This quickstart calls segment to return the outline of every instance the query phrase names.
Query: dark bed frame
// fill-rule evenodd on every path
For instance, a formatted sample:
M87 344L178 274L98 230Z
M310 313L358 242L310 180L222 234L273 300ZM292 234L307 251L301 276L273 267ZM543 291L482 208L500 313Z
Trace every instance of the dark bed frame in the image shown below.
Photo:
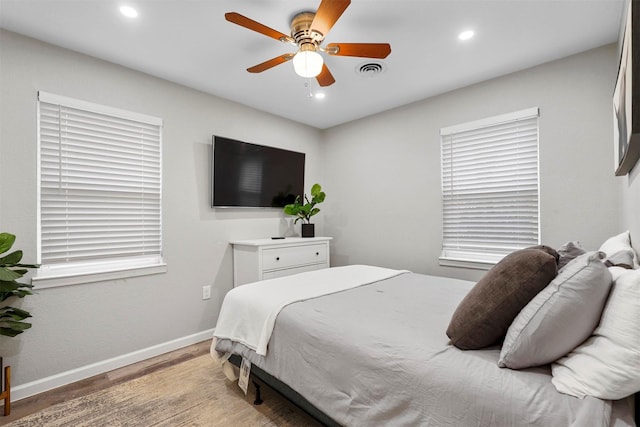
M258 405L262 403L260 392L260 383L264 384L268 386L283 397L323 425L329 427L340 427L341 425L316 407L294 390L284 383L263 370L256 365L252 365L250 375L253 383L256 388L256 398L253 404ZM229 361L234 365L239 368L242 360L241 356L234 354L229 357Z
M252 365L251 370L251 375L253 383L256 388L256 397L254 404L258 405L262 403L260 395L260 383L267 385L276 392L320 423L325 426L332 427L342 426L316 407L294 390L286 384L274 377L257 366ZM634 395L635 417L635 421L638 427L640 427L640 391ZM239 368L242 360L241 356L234 354L228 359L232 364Z

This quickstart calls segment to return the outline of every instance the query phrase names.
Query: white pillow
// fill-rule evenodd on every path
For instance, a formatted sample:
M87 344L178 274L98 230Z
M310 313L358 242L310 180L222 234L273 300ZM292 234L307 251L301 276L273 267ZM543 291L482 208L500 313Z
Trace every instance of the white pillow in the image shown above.
M638 257L637 253L633 249L631 245L630 237L630 233L628 230L620 234L612 237L607 240L603 243L599 249L600 251L605 252L609 257L617 252L625 250L631 250L633 254L633 268L635 269L639 268L639 264Z
M602 314L599 326L595 330L592 336L566 356L561 358L552 365L552 383L559 392L582 398L586 396L615 400L624 398L640 390L640 269L636 270L627 270L616 279Z

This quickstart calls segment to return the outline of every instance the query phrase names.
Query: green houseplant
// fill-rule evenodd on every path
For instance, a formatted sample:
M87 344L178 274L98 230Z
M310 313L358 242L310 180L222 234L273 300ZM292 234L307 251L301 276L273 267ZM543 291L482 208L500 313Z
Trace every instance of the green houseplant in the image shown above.
M311 217L319 213L320 209L316 205L323 202L326 196L325 192L323 192L320 184L316 183L311 187L311 201L305 193L304 198L304 205L301 201L300 196L296 196L294 203L284 206L284 213L288 215L295 216L294 224L301 220L302 220L302 237L315 237L314 224L310 224Z
M27 295L32 295L31 289L33 285L16 282L26 273L28 268L37 268L40 266L33 264L22 264L23 251L19 250L3 255L11 249L16 239L15 235L8 233L0 233L0 302L4 303L8 299L12 297L24 298ZM31 316L29 312L15 307L5 306L0 309L0 335L12 337L22 333L31 327L31 324L23 321Z
M21 264L23 253L20 249L7 254L13 245L17 236L9 233L0 233L0 302L4 304L6 300L13 297L22 298L31 294L32 285L16 282L31 268L39 268L37 264ZM0 308L0 335L15 337L31 327L30 323L23 321L32 316L28 311L6 305ZM3 360L0 356L0 373L4 373L3 389L0 390L0 400L4 400L4 416L10 415L11 402L10 387L10 379L11 373L9 365L3 368Z

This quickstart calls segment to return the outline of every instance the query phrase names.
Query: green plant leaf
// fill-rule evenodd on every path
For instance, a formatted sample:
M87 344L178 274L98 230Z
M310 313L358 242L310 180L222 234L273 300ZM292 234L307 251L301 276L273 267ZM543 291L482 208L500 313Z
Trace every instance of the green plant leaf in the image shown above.
M34 293L29 290L25 289L18 289L11 292L5 293L0 293L0 302L4 301L11 297L23 298L28 295L33 295Z
M0 265L6 266L10 266L11 267L17 265L21 260L23 256L23 252L21 250L17 250L1 258L0 259Z
M20 250L15 251L0 257L0 301L4 301L12 297L22 298L28 295L32 295L31 289L34 287L30 284L25 284L15 281L28 272L28 268L39 268L38 264L20 264L24 253ZM14 337L27 329L31 328L32 324L22 321L32 316L29 312L16 307L7 306L0 308L0 335ZM9 233L0 233L0 255L9 251L15 242L16 236Z
M0 322L6 322L10 320L23 320L27 318L31 317L31 313L27 311L20 308L6 306L1 308L0 309Z
M4 292L0 292L0 302L3 302L14 296L17 291L17 289L15 289L8 291Z
M32 327L32 324L26 322L14 321L0 321L0 335L11 336L9 337L14 337L19 334Z
M22 298L27 295L34 295L30 290L34 286L30 284L24 284L13 281L0 281L0 302L4 301L9 298L13 296L20 298Z
M8 327L14 330L18 330L23 331L32 327L31 323L16 321L8 321L4 322L1 323L4 323Z
M15 267L30 268L39 268L40 266L40 264L23 264L19 263L21 264L16 264Z
M284 206L284 210L285 214L292 215L297 215L299 211L299 207L295 205L292 204Z
M14 337L24 332L23 330L17 330L17 331L10 328L4 327L0 327L0 335L8 336L10 337Z
M14 307L6 306L0 309L0 322L5 322L10 320L19 321L23 320L27 318L32 317L30 313L24 310Z
M0 292L11 292L20 288L21 284L15 281L0 281Z
M0 281L12 281L17 279L23 276L24 275L19 273L6 267L0 267Z
M15 235L8 233L0 233L0 254L1 254L8 251L13 245L15 241L16 237Z

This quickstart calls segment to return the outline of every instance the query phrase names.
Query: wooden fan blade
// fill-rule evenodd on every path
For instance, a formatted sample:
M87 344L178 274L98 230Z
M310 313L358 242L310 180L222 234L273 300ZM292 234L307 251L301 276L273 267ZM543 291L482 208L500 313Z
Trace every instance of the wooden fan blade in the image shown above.
M253 73L259 73L274 67L290 60L293 58L294 54L288 53L290 54L285 54L271 59L260 64L254 66L247 69L248 72Z
M350 4L351 0L322 0L320 5L311 24L310 29L319 32L325 37L329 31Z
M324 63L321 72L316 78L317 81L321 87L325 87L335 83L335 80L333 76L326 65Z
M391 53L391 48L389 44L383 43L332 43L327 45L325 51L331 55L340 56L362 57L373 58L385 58Z
M225 14L225 19L228 21L257 32L280 41L292 42L293 40L290 36L275 30L260 23L235 12L230 12Z

